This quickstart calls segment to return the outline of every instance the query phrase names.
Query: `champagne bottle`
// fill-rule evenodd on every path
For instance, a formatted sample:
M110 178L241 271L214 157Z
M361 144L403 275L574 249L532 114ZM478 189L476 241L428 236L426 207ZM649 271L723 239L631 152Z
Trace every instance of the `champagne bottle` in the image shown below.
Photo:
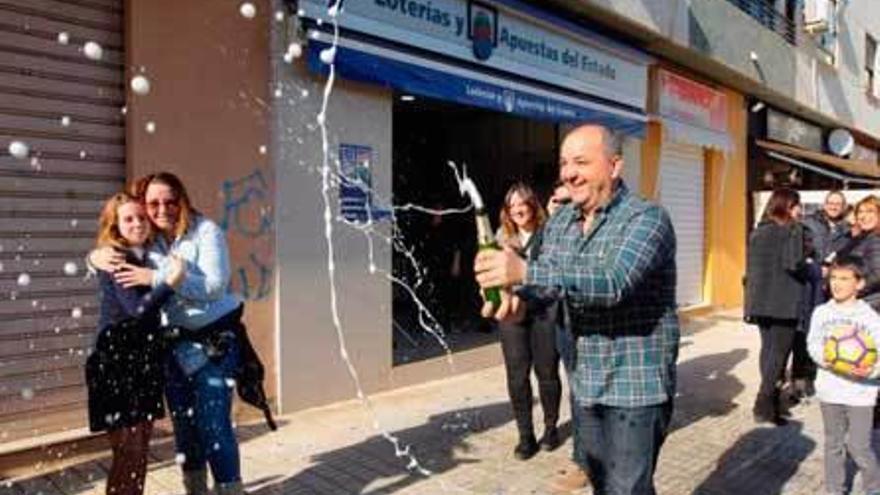
M500 248L495 239L493 234L489 217L485 210L482 199L473 181L469 177L464 177L460 182L460 189L462 193L469 196L474 206L477 231L477 237L478 251L489 250L499 250ZM483 289L483 296L485 300L491 302L495 310L501 305L501 296L500 287L491 287Z
M489 217L483 209L478 209L476 212L476 218L478 249L479 251L488 250L498 250L499 246L492 233ZM499 287L483 288L483 293L485 300L491 302L496 310L500 306L501 298Z

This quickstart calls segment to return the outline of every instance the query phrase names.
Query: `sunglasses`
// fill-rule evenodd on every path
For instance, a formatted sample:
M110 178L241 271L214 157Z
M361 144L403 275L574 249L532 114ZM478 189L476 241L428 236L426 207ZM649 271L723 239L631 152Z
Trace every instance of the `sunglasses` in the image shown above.
M155 200L147 202L146 205L149 209L157 210L161 207L159 206L163 206L167 209L174 208L179 208L179 200L167 200L163 201Z

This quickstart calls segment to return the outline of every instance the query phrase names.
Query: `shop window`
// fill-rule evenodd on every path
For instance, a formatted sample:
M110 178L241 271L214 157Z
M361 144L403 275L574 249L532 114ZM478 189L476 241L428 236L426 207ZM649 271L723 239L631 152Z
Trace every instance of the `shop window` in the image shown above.
M393 199L395 205L416 204L435 210L462 208L469 204L461 195L448 161L465 166L481 192L494 229L499 227L499 213L507 188L515 181L520 180L532 186L544 205L558 174L558 155L559 125L418 96L395 94L393 108L392 145ZM393 364L400 365L443 355L445 351L423 326L439 327L453 352L497 342L497 332L492 321L479 317L480 298L473 272L473 261L477 247L473 212L439 215L412 210L397 212L395 248L392 255L393 275L411 289L395 284L392 289ZM432 317L421 314L421 303Z
M864 67L867 92L875 98L880 98L880 80L878 80L878 70L880 70L880 53L878 53L877 40L868 34L866 35L865 54L865 63Z

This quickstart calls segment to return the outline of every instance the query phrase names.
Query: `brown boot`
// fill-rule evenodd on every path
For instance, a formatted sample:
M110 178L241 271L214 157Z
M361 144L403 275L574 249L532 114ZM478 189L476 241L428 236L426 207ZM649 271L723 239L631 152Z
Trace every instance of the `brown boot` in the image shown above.
M585 470L573 462L569 462L567 466L559 470L557 475L551 483L551 488L556 492L568 493L575 492L583 489L589 485L589 478Z

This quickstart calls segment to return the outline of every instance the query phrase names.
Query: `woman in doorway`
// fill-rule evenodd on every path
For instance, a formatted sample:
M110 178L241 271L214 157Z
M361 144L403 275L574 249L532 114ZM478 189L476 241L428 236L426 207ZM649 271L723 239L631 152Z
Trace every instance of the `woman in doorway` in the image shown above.
M87 360L86 367L90 429L94 432L107 431L112 451L112 462L106 485L106 494L138 495L144 492L148 448L154 420L164 417L162 397L164 379L163 375L159 309L169 298L185 277L182 260L172 256L166 275L155 288L139 287L124 288L109 271L99 270L100 305L98 331L93 351ZM100 216L97 247L113 249L130 266L144 266L146 247L151 238L151 228L142 204L137 198L120 192L107 200Z
M208 494L206 465L210 466L217 495L242 494L239 448L232 425L231 414L232 393L240 360L240 340L244 330L241 320L243 308L241 300L229 292L230 271L228 249L223 230L193 207L183 184L177 176L169 173L158 173L139 179L134 186L135 195L144 198L147 214L158 235L148 255L154 269L128 266L113 250L99 249L92 253L89 260L100 269L121 267L114 278L125 287L155 286L169 271L168 257L178 255L186 264L188 275L164 310L170 330L165 336L170 350L166 357L166 396L172 415L176 447L182 462L184 484L188 495Z
M514 451L515 457L521 460L530 459L540 448L553 451L559 444L557 425L561 394L561 384L558 373L559 357L556 348L555 329L552 318L531 315L519 323L500 323L500 336L506 369L508 390L519 433L519 441ZM500 215L501 227L496 237L501 246L515 250L524 258L528 257L546 218L545 213L532 189L523 183L516 183L508 190ZM537 376L541 403L544 414L544 433L539 445L534 435L532 417L532 392L530 382L530 373L533 366Z
M797 327L801 302L804 291L803 271L806 258L804 228L799 222L801 209L799 193L789 188L779 188L772 193L765 210L764 219L750 235L746 276L746 290L745 319L758 325L761 338L760 365L761 383L753 410L755 420L780 425L785 423L782 414L783 409L780 398L780 388L784 380L786 364L791 353Z

